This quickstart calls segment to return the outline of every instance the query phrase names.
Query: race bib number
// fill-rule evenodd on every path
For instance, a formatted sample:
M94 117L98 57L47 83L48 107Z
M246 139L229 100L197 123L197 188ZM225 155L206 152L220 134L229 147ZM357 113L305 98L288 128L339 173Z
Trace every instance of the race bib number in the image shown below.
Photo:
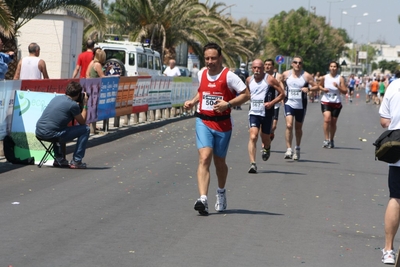
M301 99L302 95L300 94L302 93L301 89L289 89L289 99Z
M261 111L265 109L264 105L264 101L262 100L252 100L251 103L251 110L254 111Z
M329 101L332 102L336 101L337 99L337 94L331 93L327 93L326 96L327 96Z
M213 110L213 106L217 104L218 103L217 100L223 100L223 96L212 95L208 94L203 94L202 102L201 107L202 110L212 111Z

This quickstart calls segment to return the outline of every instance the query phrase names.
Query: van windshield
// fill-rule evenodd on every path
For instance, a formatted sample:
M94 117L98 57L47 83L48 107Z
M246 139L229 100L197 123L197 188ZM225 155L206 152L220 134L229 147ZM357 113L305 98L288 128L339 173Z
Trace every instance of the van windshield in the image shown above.
M121 62L125 64L125 51L118 50L104 49L104 50L106 54L106 60L113 59L117 59L121 61Z

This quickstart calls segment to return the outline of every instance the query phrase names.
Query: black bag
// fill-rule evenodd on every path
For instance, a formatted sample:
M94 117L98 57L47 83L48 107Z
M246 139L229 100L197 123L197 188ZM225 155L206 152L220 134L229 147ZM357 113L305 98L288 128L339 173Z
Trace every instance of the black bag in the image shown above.
M372 144L376 147L375 150L375 159L389 163L395 163L400 160L400 129L396 129L398 130L387 130L381 134L381 136Z

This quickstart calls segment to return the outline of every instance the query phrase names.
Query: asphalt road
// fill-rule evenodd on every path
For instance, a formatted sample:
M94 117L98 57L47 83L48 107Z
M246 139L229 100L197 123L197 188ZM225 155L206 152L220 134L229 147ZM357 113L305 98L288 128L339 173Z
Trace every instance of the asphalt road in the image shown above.
M232 111L235 124L227 160L229 168L227 187L228 210L220 214L214 211L216 180L214 167L212 173L209 198L210 216L199 216L192 206L198 197L196 173L198 156L195 144L194 118L190 117L130 127L90 140L85 159L89 167L85 170L58 169L46 166L40 169L35 166L15 166L0 162L0 225L1 229L0 266L35 267L77 266L82 267L114 266L157 267L220 267L265 266L280 267L299 266L310 267L329 266L382 266L380 250L384 243L383 217L388 197L386 164L375 160L373 142L383 130L379 124L378 106L364 102L364 95L360 92L361 96L352 103L345 102L339 118L334 150L322 148L322 117L319 103L310 103L305 123L300 162L285 160L284 123L282 111L270 159L264 163L258 150L258 174L249 174L247 115L247 105L240 111Z

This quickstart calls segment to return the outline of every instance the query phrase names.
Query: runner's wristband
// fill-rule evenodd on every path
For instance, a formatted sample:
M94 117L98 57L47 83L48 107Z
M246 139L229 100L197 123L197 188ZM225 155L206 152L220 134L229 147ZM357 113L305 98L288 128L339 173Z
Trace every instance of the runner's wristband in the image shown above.
M85 105L84 108L85 109L87 110L88 108L89 107Z

